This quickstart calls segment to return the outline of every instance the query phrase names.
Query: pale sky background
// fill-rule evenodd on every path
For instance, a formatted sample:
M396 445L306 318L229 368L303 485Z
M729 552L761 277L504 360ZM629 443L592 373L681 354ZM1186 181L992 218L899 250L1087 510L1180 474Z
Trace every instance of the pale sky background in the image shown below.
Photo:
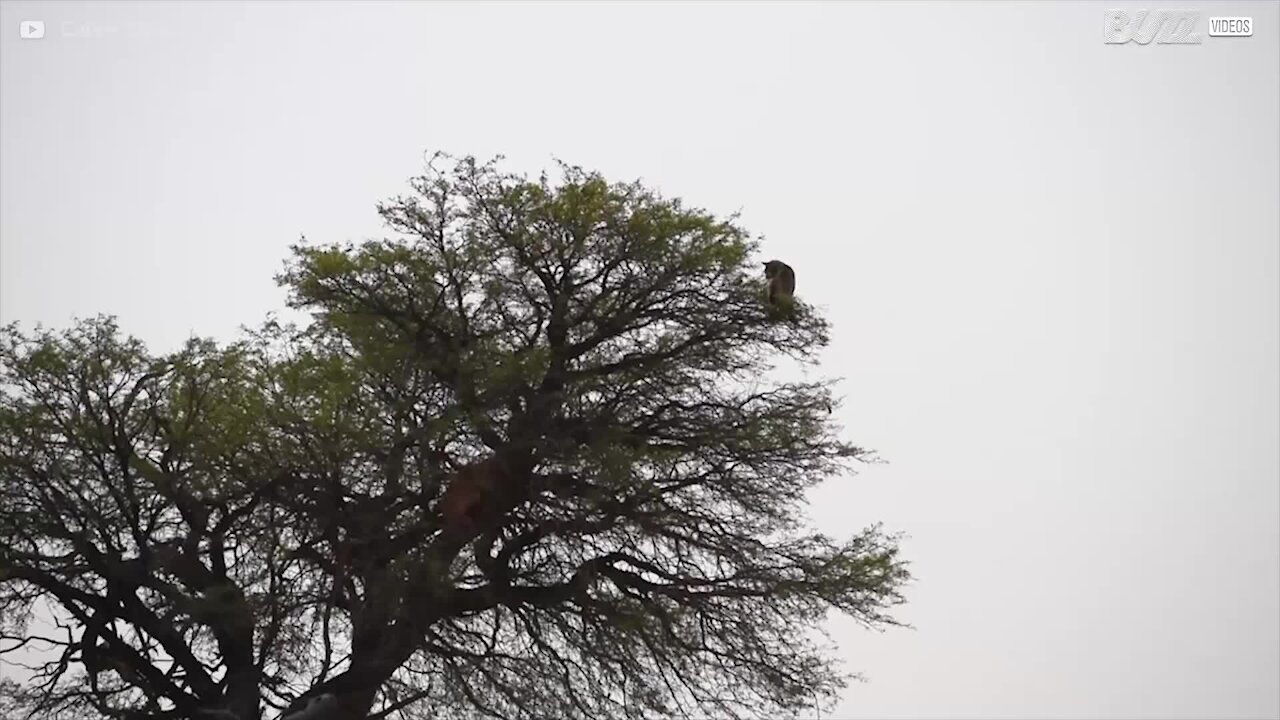
M558 157L622 180L638 179L720 214L742 209L744 226L765 236L764 251L795 266L802 297L826 309L836 327L823 372L844 377L846 437L890 461L814 493L814 521L832 533L878 521L910 536L903 545L917 578L899 615L916 629L870 633L843 619L830 624L846 667L868 678L848 690L836 718L1280 718L1280 4L1180 2L805 3L387 3L3 2L0 14L0 320L68 326L74 316L117 313L124 329L167 351L192 333L227 339L284 304L273 278L299 234L321 243L383 235L373 204L403 190L429 150L509 156L509 168L537 173ZM1102 12L1106 8L1199 8L1200 46L1102 44ZM1208 16L1253 16L1251 38L1207 37ZM18 20L44 20L45 40L18 40Z

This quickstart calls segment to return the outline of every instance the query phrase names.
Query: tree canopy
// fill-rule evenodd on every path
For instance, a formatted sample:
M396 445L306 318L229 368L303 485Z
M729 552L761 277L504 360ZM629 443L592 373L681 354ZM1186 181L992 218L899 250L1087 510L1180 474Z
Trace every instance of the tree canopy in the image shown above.
M33 680L3 686L4 717L253 719L281 717L325 696L310 713L329 718L513 718L770 717L831 703L849 678L834 661L820 628L832 609L874 628L889 626L908 573L894 537L873 526L833 539L805 528L805 491L824 480L847 474L867 452L840 439L832 413L832 383L770 380L779 359L813 366L830 328L814 307L798 302L787 319L770 318L762 305L757 243L738 225L634 183L616 183L572 165L534 179L500 170L500 162L436 156L406 194L377 206L396 238L320 246L299 242L278 278L309 323L267 322L229 343L194 338L174 353L154 354L107 317L79 321L67 330L3 328L0 344L0 659L32 663ZM509 461L521 481L500 519L466 535L444 531L439 500L458 468L491 456Z

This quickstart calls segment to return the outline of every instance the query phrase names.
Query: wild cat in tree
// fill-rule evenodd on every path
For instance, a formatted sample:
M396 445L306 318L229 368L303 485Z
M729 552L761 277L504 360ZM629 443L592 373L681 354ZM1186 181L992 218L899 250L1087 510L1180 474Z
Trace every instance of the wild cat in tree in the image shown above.
M766 281L765 286L765 300L772 313L779 314L789 314L794 304L794 294L796 282L794 270L788 265L777 259L763 263Z
M460 467L450 478L440 503L440 512L446 532L465 537L472 536L520 501L527 493L528 479L515 472L496 456Z

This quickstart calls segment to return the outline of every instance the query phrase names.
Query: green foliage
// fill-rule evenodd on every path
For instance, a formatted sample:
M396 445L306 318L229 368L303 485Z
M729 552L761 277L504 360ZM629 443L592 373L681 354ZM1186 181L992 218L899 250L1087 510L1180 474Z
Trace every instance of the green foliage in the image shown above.
M63 331L0 331L0 617L17 618L41 599L78 631L50 644L54 658L17 701L36 716L156 717L220 709L257 719L263 701L282 709L301 693L333 692L349 705L344 718L402 703L406 717L533 717L770 716L808 707L815 694L830 702L845 680L822 649L805 639L831 608L883 627L908 576L893 539L870 527L839 543L803 528L804 491L847 470L864 452L838 438L829 412L831 383L771 382L776 357L812 364L828 336L827 322L801 301L781 324L762 307L754 241L735 224L642 187L562 164L557 182L504 174L492 163L437 157L409 194L378 206L397 239L295 249L278 280L314 320L304 328L270 322L229 346L194 340L173 354L154 355L105 317ZM523 490L499 523L463 541L444 531L438 503L453 467L492 455L518 459ZM86 678L77 653L90 635L115 659L143 666L141 673Z

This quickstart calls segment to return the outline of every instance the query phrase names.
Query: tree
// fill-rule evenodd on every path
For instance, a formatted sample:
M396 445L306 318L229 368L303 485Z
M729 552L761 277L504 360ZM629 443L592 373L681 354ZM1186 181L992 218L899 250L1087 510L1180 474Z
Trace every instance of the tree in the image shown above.
M831 702L847 679L813 635L829 610L843 611L871 627L888 627L908 574L894 538L872 527L839 541L804 530L804 491L867 456L838 438L830 414L831 382L770 382L769 371L780 357L811 365L827 339L828 323L802 302L787 320L770 320L762 306L754 242L736 225L634 184L608 183L598 174L563 165L558 183L503 173L495 162L435 157L405 196L378 206L399 239L320 247L300 242L279 278L293 307L311 312L305 327L270 320L231 344L193 339L177 352L155 356L108 317L82 321L67 331L4 329L0 341L0 610L6 655L39 649L32 683L7 686L11 705L36 717L255 719L288 714L322 698L312 712L330 718L773 716ZM439 502L453 472L490 457L510 473L491 517L463 532L445 526Z

